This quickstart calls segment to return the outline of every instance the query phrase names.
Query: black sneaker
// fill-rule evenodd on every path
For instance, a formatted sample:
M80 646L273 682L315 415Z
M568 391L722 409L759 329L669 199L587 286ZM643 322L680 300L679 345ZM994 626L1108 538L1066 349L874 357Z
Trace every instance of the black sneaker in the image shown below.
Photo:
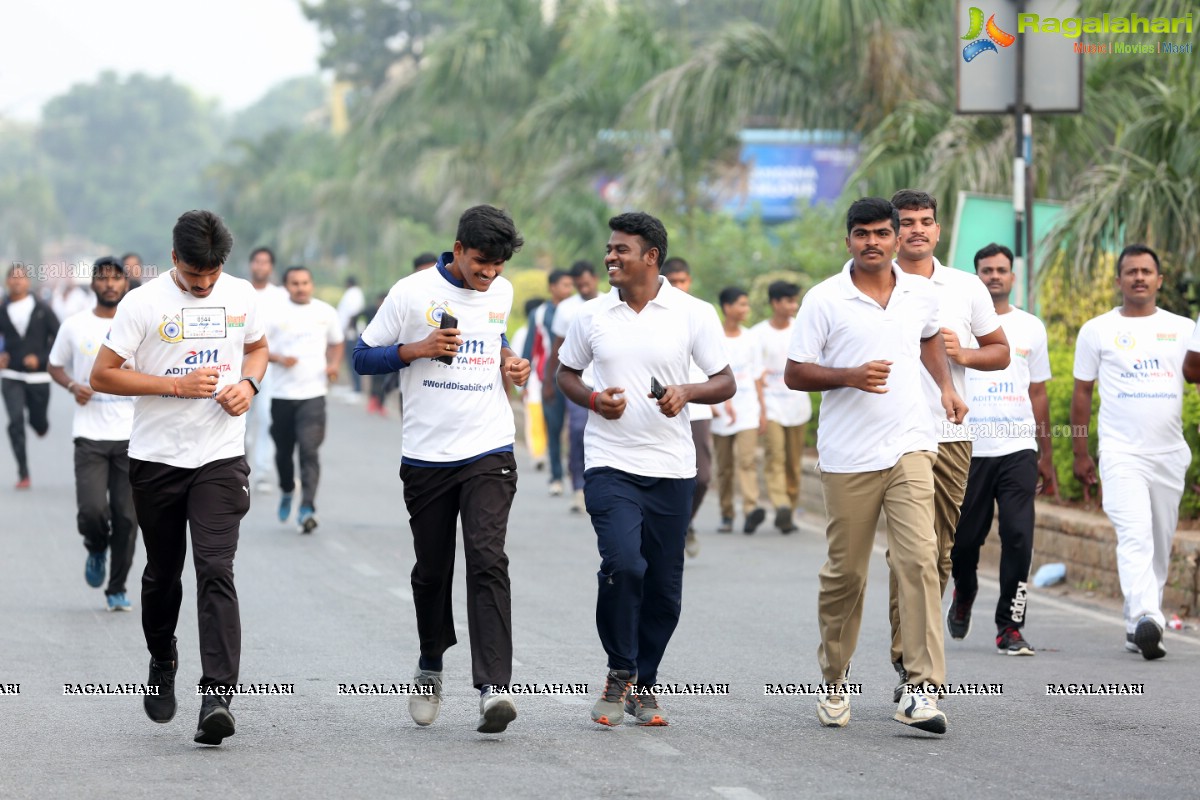
M150 662L149 675L146 683L147 687L158 687L158 695L146 694L143 699L144 709L148 717L153 721L159 723L166 723L172 720L177 709L174 686L178 665L178 661L157 661L152 658Z
M893 696L893 702L898 703L903 695L908 684L908 674L901 661L897 661L892 664L898 675L899 679L898 683L894 689Z
M774 523L776 528L783 534L790 534L798 529L794 522L791 507L784 506L777 508Z
M1153 660L1166 656L1166 650L1162 643L1163 635L1162 629L1154 620L1147 616L1143 616L1139 621L1132 639L1139 649L1144 659Z
M946 622L948 631L954 640L964 640L969 634L971 630L971 615L974 598L960 598L956 589L952 596L952 602L947 613Z
M1035 650L1023 637L1019 629L1013 627L1009 627L999 633L996 639L997 653L1013 656L1035 656Z
M761 508L756 508L751 513L746 516L743 531L747 535L754 533L760 525L764 522L766 514L765 510Z
M229 708L231 696L227 694L204 694L200 711L198 729L194 736L194 742L209 745L219 745L224 738L234 735L235 731L235 719Z

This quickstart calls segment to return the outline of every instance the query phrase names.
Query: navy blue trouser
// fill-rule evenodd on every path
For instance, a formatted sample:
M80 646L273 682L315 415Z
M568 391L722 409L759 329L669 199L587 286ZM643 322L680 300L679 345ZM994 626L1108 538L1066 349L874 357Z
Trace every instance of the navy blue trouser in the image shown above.
M566 413L566 400L561 391L556 388L553 401L543 403L543 413L546 429L548 457L551 482L562 481L564 476L562 457L562 437Z
M601 561L596 618L598 633L608 657L608 669L636 671L638 686L651 686L657 681L657 670L680 615L685 541L696 479L653 478L631 474L607 467L587 469L584 489L586 508L595 530Z

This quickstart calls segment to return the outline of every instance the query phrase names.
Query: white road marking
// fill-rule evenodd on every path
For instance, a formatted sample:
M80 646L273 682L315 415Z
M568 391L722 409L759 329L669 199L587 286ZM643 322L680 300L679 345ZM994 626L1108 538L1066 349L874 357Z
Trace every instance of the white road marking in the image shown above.
M714 792L728 800L764 800L761 795L745 787L711 787Z

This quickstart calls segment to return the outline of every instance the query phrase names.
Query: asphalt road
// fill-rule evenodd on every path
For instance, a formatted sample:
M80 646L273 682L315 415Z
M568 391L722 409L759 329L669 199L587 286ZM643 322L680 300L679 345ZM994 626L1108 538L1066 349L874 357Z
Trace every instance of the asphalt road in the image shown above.
M1199 638L1191 633L1168 635L1169 657L1153 663L1122 651L1123 631L1117 611L1033 593L1026 636L1039 651L1035 658L1000 657L989 635L996 583L982 585L975 633L964 642L948 642L949 681L1003 685L1003 695L946 698L949 732L940 737L910 730L892 720L894 676L887 655L886 568L880 552L872 561L865 620L852 678L864 686L847 729L822 729L815 717L815 697L765 696L764 685L817 682L816 574L825 553L820 519L809 514L798 534L717 535L714 498L701 517L702 553L687 564L683 617L661 669L662 682L729 684L729 695L664 698L671 727L603 729L587 713L602 684L606 664L594 627L596 551L588 520L568 513L568 498L548 498L544 478L520 453L521 481L509 531L517 683L588 684L590 695L518 697L519 717L502 736L476 734L477 694L471 686L460 560L455 601L462 642L447 653L445 703L436 725L419 730L407 716L405 697L338 695L338 683L407 683L418 651L408 579L413 561L399 479L399 422L367 416L361 407L332 403L316 534L305 537L274 519L276 495L256 494L244 524L236 567L243 622L242 683L294 684L296 694L236 698L237 734L217 749L192 744L199 700L184 693L176 720L161 726L146 720L137 697L64 696L63 684L145 681L147 657L139 626L137 582L133 581L134 614L107 613L101 592L83 581L85 552L75 528L68 398L55 389L50 436L30 443L34 489L18 494L8 447L0 457L0 550L5 554L0 589L0 685L20 683L20 694L0 694L0 798L175 797L682 797L715 798L867 797L1195 797L1200 773ZM181 687L199 676L193 579L187 573L180 631ZM1047 696L1046 683L1144 683L1142 697Z

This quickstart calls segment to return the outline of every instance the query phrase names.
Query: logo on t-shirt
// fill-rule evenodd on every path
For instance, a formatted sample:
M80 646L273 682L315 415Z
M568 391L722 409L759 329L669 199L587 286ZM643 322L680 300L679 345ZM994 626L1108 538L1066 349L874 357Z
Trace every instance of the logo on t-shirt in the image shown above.
M1014 354L1019 357L1027 360L1031 350L1030 348L1025 348L1016 347L1014 350Z
M1114 343L1117 348L1123 350L1127 350L1136 347L1136 338L1130 333L1126 332L1122 332L1117 334L1114 340Z
M431 301L426 313L426 319L429 325L436 328L440 327L443 314L449 314L454 317L454 312L450 309L449 300L440 302Z
M505 324L506 318L506 314L503 312L489 312L488 317L488 323Z
M182 341L183 337L183 331L180 316L178 314L171 316L164 315L163 320L159 328L160 337L164 342L171 343L176 343Z
M1174 332L1169 332L1167 333L1157 333L1156 335L1157 341L1164 342L1173 342L1177 341L1178 334Z
M227 315L226 320L228 328L241 328L245 326L246 318L246 314L238 315Z

